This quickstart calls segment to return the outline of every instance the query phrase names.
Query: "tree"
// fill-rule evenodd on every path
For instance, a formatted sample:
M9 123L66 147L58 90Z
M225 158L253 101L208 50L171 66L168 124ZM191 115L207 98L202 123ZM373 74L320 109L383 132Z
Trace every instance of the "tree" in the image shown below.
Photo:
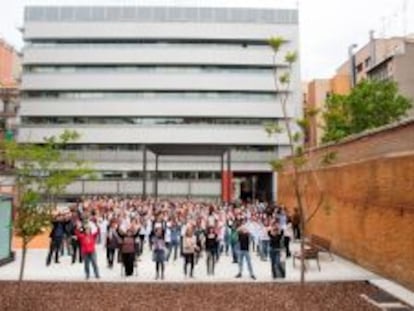
M352 134L360 133L366 130L382 126L399 120L406 115L407 111L412 107L410 100L399 94L398 85L393 81L385 80L381 81L377 80L362 80L351 92L349 95L340 95L334 94L328 97L326 105L326 110L323 115L325 123L325 133L322 142L328 142L337 141Z
M70 156L65 156L62 152L62 147L77 140L79 136L76 132L66 130L58 137L54 137L46 138L43 144L19 144L15 142L3 142L3 148L7 161L15 163L15 175L17 190L19 197L16 217L14 229L17 236L22 239L22 256L19 277L19 281L23 281L27 249L29 242L43 231L49 224L51 219L52 213L55 209L57 204L57 197L63 193L68 185L77 179L92 174L86 163L79 161L75 158Z
M309 164L308 160L312 155L312 151L306 152L303 145L303 141L307 132L309 131L310 119L315 117L320 112L313 109L309 109L305 111L303 118L292 121L287 112L287 107L290 96L291 75L293 67L297 60L297 52L287 52L284 57L285 68L278 67L276 59L286 41L280 37L274 37L269 40L269 44L273 51L274 83L277 95L277 99L282 108L284 127L276 123L270 123L266 125L266 132L270 135L278 134L286 130L287 135L289 142L291 156L286 159L278 159L271 162L273 169L279 173L288 170L294 190L297 207L299 211L302 235L300 243L300 252L304 255L305 245L304 233L306 232L306 225L316 214L324 203L325 195L313 164ZM319 198L317 206L312 209L311 208L305 198L307 184L302 181L301 174L306 166L307 165L306 169L310 169L312 173L313 179L319 191ZM304 297L305 274L305 261L303 256L301 256L301 275L300 279L301 287L301 296ZM318 165L330 165L334 160L336 156L332 153L328 153ZM305 302L303 298L300 302L300 309L305 311Z

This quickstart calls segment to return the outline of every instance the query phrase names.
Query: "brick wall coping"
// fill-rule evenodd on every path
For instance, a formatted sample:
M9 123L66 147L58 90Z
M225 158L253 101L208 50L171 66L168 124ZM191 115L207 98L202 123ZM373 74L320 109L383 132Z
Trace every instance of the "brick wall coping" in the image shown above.
M392 123L384 126L372 129L367 130L361 133L351 135L337 142L332 142L324 144L320 146L307 149L307 152L312 152L325 149L331 147L335 146L335 147L348 144L369 137L374 136L399 129L403 127L410 126L414 126L414 117L409 117L397 122Z

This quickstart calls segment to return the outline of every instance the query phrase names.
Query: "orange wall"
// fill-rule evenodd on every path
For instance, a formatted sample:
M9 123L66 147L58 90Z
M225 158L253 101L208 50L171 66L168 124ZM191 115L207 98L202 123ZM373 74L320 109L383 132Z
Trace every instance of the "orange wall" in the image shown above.
M0 84L8 86L12 86L15 84L15 80L13 76L13 66L15 59L17 56L13 48L5 43L5 42L0 40Z
M341 75L339 74L334 76L331 80L331 92L337 94L344 95L349 94L351 89L350 82L350 76L348 75Z
M304 171L302 175L302 185L307 185L304 195L307 215L317 206L322 197L323 202L319 211L309 224L307 229L308 233L314 233L331 240L335 252L379 274L392 279L414 290L414 139L414 120L403 125L330 147L315 150L310 158L319 159L324 152L333 150L337 152L338 160L333 166ZM288 172L279 175L278 186L278 196L280 203L292 208L296 206L296 201ZM320 189L316 187L315 174L321 184Z

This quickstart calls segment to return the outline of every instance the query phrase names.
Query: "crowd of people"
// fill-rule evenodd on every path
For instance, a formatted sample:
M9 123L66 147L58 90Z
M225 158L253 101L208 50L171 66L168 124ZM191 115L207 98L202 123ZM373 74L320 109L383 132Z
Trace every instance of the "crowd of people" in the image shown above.
M51 264L54 257L54 263L59 263L59 258L65 252L71 256L72 264L84 262L85 277L89 280L91 267L96 278L100 277L96 254L96 244L103 244L106 249L107 268L112 269L117 262L121 263L125 277L132 276L145 251L151 252L155 270L155 279L164 279L166 271L165 262L183 260L183 272L186 277L194 278L194 266L199 264L201 258L205 258L206 271L209 276L214 276L216 265L222 255L232 256L233 263L238 263L239 271L235 278L242 278L245 260L251 278L256 279L250 254L255 253L264 261L270 259L270 270L272 278L285 277L284 257L291 257L290 246L292 239L300 239L300 218L297 209L290 215L285 207L260 203L219 204L211 202L182 199L160 200L103 196L82 199L67 209L55 212L52 224L50 248L46 261L47 266Z

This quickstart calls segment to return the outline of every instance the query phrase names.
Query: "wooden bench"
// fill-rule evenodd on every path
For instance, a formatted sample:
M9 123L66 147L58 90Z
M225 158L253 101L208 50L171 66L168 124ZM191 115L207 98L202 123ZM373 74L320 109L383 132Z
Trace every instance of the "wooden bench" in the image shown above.
M306 262L309 260L316 260L319 271L321 271L321 269L319 261L319 249L313 247L309 247L304 249L303 257L305 261L305 272L306 270ZM297 259L301 260L302 259L302 255L300 251L299 252L295 252L293 255L293 267L295 267L295 260Z
M310 237L310 241L309 243L312 248L316 248L317 249L321 252L325 252L328 253L332 261L334 258L331 252L331 241L317 235L312 234Z

